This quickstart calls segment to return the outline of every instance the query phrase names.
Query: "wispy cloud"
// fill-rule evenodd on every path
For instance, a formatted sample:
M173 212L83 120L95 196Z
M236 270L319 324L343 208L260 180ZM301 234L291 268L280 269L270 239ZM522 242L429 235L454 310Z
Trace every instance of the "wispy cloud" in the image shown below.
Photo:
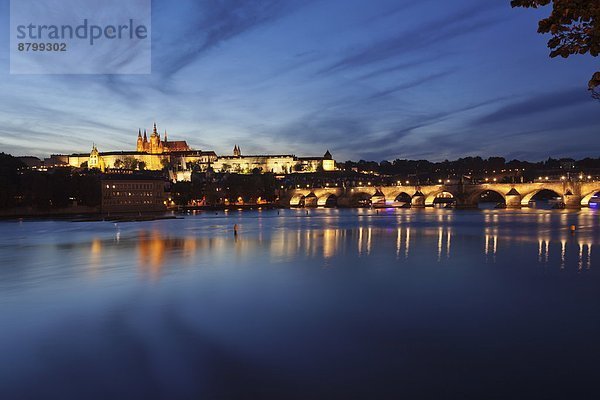
M550 92L542 93L531 96L523 100L514 101L480 118L476 121L480 124L496 123L508 120L531 116L535 114L544 113L567 108L583 104L590 104L594 102L590 97L586 89L582 88L572 88Z
M354 67L360 67L394 58L444 44L465 35L471 35L499 23L504 19L490 14L495 7L483 7L479 4L433 20L423 22L412 28L398 33L390 37L386 37L370 44L365 48L356 51L352 51L333 64L323 69L320 73L331 73Z
M169 76L189 65L212 49L236 37L282 17L305 3L297 0L221 0L195 1L187 0L183 8L186 14L177 14L178 20L170 21L166 18L158 17L158 23L170 25L185 23L185 28L175 32L177 34L168 33L158 38L153 50L157 72L164 76ZM162 7L170 8L163 3Z

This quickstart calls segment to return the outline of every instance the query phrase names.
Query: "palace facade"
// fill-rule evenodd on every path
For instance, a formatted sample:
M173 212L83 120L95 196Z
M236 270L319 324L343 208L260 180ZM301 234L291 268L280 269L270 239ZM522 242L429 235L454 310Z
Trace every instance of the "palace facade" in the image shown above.
M329 171L335 170L335 162L328 150L323 157L297 157L291 154L277 155L242 155L241 148L236 144L232 156L219 156L217 160L213 165L213 169L218 172L251 173L257 170L264 172L272 172L278 174L283 174L304 172Z
M335 170L335 161L328 150L323 157L297 157L291 154L277 155L243 155L239 146L235 145L232 156L219 156L213 151L194 150L184 141L169 141L166 130L162 139L155 123L149 138L146 130L137 130L136 151L124 151L100 152L94 143L90 153L65 155L54 155L45 162L54 165L67 165L78 168L97 169L104 171L108 169L134 169L157 170L168 169L172 180L177 181L190 180L192 170L205 171L210 167L216 172L251 173L258 171L281 174Z

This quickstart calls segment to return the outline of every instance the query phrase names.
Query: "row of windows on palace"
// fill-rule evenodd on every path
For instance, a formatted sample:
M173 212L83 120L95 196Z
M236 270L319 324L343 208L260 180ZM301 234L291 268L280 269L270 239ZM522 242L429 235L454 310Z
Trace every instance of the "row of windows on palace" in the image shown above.
M138 197L148 197L157 196L161 195L161 193L151 192L128 192L113 191L109 192L106 192L104 195L105 198L116 197L127 197L131 196Z
M112 186L112 189L154 189L154 184L150 183L118 183L116 184L106 184L106 189L110 189Z
M133 200L111 199L103 201L103 205L105 206L110 205L142 205L140 204L153 205L162 204L162 200L161 202L150 200L139 201Z

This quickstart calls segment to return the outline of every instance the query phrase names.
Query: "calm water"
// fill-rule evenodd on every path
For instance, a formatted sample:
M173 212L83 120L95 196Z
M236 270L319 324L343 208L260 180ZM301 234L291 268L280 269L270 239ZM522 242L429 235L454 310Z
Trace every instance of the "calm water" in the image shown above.
M541 398L599 398L598 369L600 354L600 214L594 211L495 210L489 211L415 210L383 211L325 210L300 210L212 213L146 223L0 222L0 399L258 399ZM233 238L233 224L239 225L239 236ZM579 227L573 236L568 230L571 223Z

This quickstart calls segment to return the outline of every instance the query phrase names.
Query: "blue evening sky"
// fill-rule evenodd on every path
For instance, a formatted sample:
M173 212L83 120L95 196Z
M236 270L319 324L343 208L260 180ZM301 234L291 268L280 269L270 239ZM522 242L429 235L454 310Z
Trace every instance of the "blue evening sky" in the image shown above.
M536 33L537 21L550 10L510 9L509 0L301 0L159 0L152 2L153 74L141 76L121 75L90 76L78 75L9 75L9 1L0 0L3 28L0 32L0 150L17 155L46 156L51 153L88 152L94 141L101 151L134 149L138 128L150 129L155 120L161 131L167 129L171 140L186 140L195 148L230 154L235 143L240 145L244 154L291 153L303 156L321 156L328 148L337 160L416 158L439 160L475 155L540 160L549 156L596 157L600 154L600 103L591 99L586 89L592 73L600 68L600 60L587 55L565 59L548 59L547 37Z

